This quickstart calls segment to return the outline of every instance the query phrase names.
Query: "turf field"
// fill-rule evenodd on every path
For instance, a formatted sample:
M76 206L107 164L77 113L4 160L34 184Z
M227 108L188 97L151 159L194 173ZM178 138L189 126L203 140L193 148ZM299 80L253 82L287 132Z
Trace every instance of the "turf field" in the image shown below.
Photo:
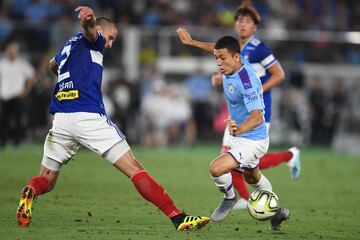
M278 233L271 233L268 229L270 223L253 220L246 211L233 211L230 217L221 223L210 223L203 230L185 233L175 231L169 220L159 211L140 197L129 180L95 154L85 150L78 153L75 160L63 168L56 187L52 192L38 198L34 203L33 221L28 229L18 227L15 219L16 209L21 188L33 175L37 174L42 153L42 145L25 145L16 151L8 147L0 153L0 239L117 239L228 239L360 239L360 157L344 155L323 149L306 149L302 150L303 173L299 181L293 182L285 165L265 171L266 176L271 180L275 191L281 199L281 205L290 208L292 212L291 219L283 224L283 230ZM158 181L166 188L178 207L192 214L209 216L220 201L222 197L209 177L208 164L218 153L218 145L198 146L191 149L150 149L134 147L135 154Z

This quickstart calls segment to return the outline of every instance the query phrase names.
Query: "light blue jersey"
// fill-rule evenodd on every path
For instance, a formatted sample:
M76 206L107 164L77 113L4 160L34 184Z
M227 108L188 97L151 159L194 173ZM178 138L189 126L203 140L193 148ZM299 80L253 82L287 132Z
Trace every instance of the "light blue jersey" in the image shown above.
M88 112L105 114L105 108L103 103L101 90L103 66L103 58L104 46L106 41L103 35L99 32L96 41L92 42L88 41L81 32L68 40L60 51L56 54L55 58L58 68L58 81L55 87L49 111L50 113L63 112Z
M240 70L232 75L223 75L223 87L226 98L228 108L231 118L239 125L243 122L250 117L250 112L257 109L261 110L264 115L264 103L263 98L262 85L260 80L255 70L249 62L245 59L241 57L243 65ZM268 138L268 134L266 128L265 122L254 129L237 136L253 140L262 140Z

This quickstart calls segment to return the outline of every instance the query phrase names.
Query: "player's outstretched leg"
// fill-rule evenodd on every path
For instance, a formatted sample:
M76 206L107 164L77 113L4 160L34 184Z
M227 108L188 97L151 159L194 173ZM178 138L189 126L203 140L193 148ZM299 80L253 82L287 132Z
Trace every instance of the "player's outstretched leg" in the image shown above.
M290 169L291 178L294 180L297 180L300 176L301 168L300 155L300 151L298 148L294 147L293 147L289 149L289 153L290 151L292 153L292 157L287 163L287 164Z
M36 176L31 178L28 184L22 190L17 210L17 221L19 226L24 227L28 227L32 219L32 204L35 197L44 193L50 191L56 181L58 173L54 172L42 167L42 173L47 171L51 177L49 177L50 181L44 176Z
M150 176L146 170L140 170L134 174L131 178L131 180L142 197L156 206L166 215L170 218L176 229L180 231L188 230L199 229L204 226L209 222L210 218L206 217L191 216L184 213L177 208L170 197L161 185L157 183L155 179Z
M270 229L275 231L279 231L281 227L281 223L286 220L289 219L290 215L290 211L288 209L284 208L279 208L276 212L276 214L272 217L270 221L271 225Z
M222 221L230 214L238 199L236 195L235 197L230 199L224 198L217 208L215 210L211 216L211 219L216 222L221 221Z
M20 200L19 203L17 210L17 221L19 226L24 227L28 227L31 221L32 215L32 204L34 197L34 191L33 187L29 186L27 186L22 189Z
M180 231L186 231L195 229L199 229L206 225L210 220L211 219L207 217L193 216L188 215L183 212L183 213L177 215L171 218L171 220L173 223L176 229Z

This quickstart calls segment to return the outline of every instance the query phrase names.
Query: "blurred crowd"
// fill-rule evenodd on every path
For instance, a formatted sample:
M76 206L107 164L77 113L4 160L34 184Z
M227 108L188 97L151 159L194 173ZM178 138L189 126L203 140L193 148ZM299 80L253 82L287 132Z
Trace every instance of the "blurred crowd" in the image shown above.
M225 127L224 120L228 117L221 89L214 88L211 84L210 77L199 69L193 73L185 77L183 81L169 81L157 72L156 67L149 65L144 69L141 79L136 82L129 83L121 73L116 74L106 81L103 89L104 95L104 103L109 116L131 140L148 146L190 146L196 141L220 140ZM0 148L8 142L17 146L25 140L42 141L49 129L52 118L47 112L51 97L54 84L56 80L48 68L48 59L46 55L35 67L19 53L19 45L15 42L10 42L6 47L5 55L0 61L0 127L1 137ZM297 135L303 138L301 142L307 144L331 145L335 134L338 129L343 109L350 114L356 114L356 99L353 103L349 102L358 92L355 85L350 93L340 78L330 85L318 76L314 76L306 86L303 73L297 71L288 73L288 81L281 87L280 100L274 102L284 129L290 129L295 131ZM350 117L355 120L360 118Z
M0 44L3 44L6 39L12 36L22 39L22 44L24 49L35 54L51 50L59 34L67 35L72 32L74 27L73 22L78 20L74 8L79 5L88 5L95 9L98 16L108 16L121 26L138 25L150 27L179 26L179 25L208 27L231 28L233 24L233 13L242 1L236 0L145 0L81 0L77 1L63 0L1 0L0 5ZM262 17L259 27L261 29L276 29L320 31L360 31L360 1L354 0L253 0L254 5ZM296 49L292 50L290 60L305 61L340 61L356 64L360 63L360 50L349 44L344 46L329 43L320 35L315 49L305 41L298 43ZM284 44L277 50L285 56L291 46ZM60 30L66 26L72 26L68 33ZM339 57L342 51L345 57ZM329 52L337 52L330 55Z
M2 25L6 25L6 20L10 29L12 20L25 20L26 23L35 25L60 22L70 18L71 22L76 16L74 10L77 5L89 5L101 15L105 15L110 17L120 24L145 25L157 26L172 25L193 25L218 27L225 26L232 26L233 22L233 15L234 11L240 4L240 0L199 0L195 1L189 0L80 0L76 1L64 0L4 0L0 2L1 6L1 13ZM265 0L256 0L252 2L262 17L262 27L291 29L296 30L327 30L344 31L352 29L356 31L360 30L360 24L357 18L360 14L360 6L357 0Z
M331 146L337 133L341 130L346 130L341 127L339 122L344 121L345 116L351 115L357 111L355 106L351 102L359 92L355 91L349 92L350 87L355 89L358 84L356 82L351 85L346 85L344 79L340 78L325 79L317 75L309 76L309 79L305 80L305 75L297 69L288 73L288 80L282 88L280 95L280 100L278 103L278 112L282 130L294 131L298 137L302 137L301 142L317 145ZM354 133L357 131L353 128Z
M74 33L77 16L74 10L77 5L90 5L99 16L107 16L115 20L120 26L139 25L153 27L183 25L232 28L233 22L233 13L241 1L229 0L90 0L0 0L0 101L0 119L1 147L8 143L12 143L17 146L24 140L36 140L43 141L51 122L51 117L47 112L55 79L48 69L49 60L61 44L60 37L67 37ZM104 101L108 113L128 137L130 141L135 141L149 146L178 145L189 146L197 140L220 140L224 127L223 120L227 117L221 89L216 89L211 86L210 77L199 69L189 75L178 77L174 80L158 73L154 61L158 55L151 42L157 42L158 38L154 37L149 41L145 38L139 58L142 70L139 79L127 79L123 70L106 80L104 88ZM330 145L338 127L341 116L338 110L351 102L347 87L339 80L333 85L324 89L324 83L315 76L311 85L305 85L301 73L287 73L288 83L282 87L280 104L285 102L288 104L278 106L280 117L287 120L285 124L305 136L305 142ZM263 18L259 28L266 29L282 28L291 30L360 31L360 0L256 0L252 2ZM315 45L311 43L296 43L293 52L284 41L271 46L279 61L288 60L298 62L337 62L355 64L360 64L360 50L358 46L341 44L331 46L319 40ZM105 75L109 62L118 63L121 59L121 38L105 63ZM177 53L184 56L190 48L181 47L185 51ZM67 29L69 33L64 33L63 29Z

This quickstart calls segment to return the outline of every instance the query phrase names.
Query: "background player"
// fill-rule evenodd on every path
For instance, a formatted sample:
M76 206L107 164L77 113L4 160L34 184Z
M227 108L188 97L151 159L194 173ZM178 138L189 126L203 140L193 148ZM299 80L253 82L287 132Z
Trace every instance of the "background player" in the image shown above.
M100 18L96 19L92 9L88 7L81 6L76 9L79 13L79 18L83 31L72 37L50 62L50 68L57 75L58 79L50 107L50 113L54 114L53 125L48 134L44 146L44 152L39 176L32 177L27 185L23 188L17 212L18 224L25 227L30 223L32 215L32 204L34 197L48 192L54 187L60 171L61 166L71 160L81 145L85 146L103 157L115 167L131 179L141 196L151 202L170 218L176 229L181 231L201 227L209 222L209 218L189 216L178 209L164 189L151 177L138 160L134 156L124 136L117 127L107 117L103 103L101 90L103 54L104 50L112 47L117 35L117 29L113 22L106 18Z
M223 75L223 87L230 116L227 120L229 131L232 136L231 143L232 148L227 152L222 154L210 163L210 173L216 185L220 191L224 193L224 198L220 204L215 210L211 217L215 221L222 221L229 215L233 207L237 203L237 198L232 185L232 180L231 171L236 170L243 172L246 182L250 184L256 190L260 190L265 189L272 190L272 185L264 175L262 175L258 168L259 160L267 151L269 146L269 138L264 119L264 111L263 92L261 82L255 70L249 62L240 56L240 46L238 42L234 37L226 36L219 39L214 46L214 53L216 61L220 71ZM280 207L271 220L271 228L279 231L281 222L289 218L290 211Z
M271 88L279 84L284 80L285 76L284 72L280 64L276 59L269 48L260 40L254 35L257 31L257 27L260 21L260 16L255 8L254 9L247 0L239 6L234 16L235 22L234 28L239 37L241 49L240 54L252 64L256 70L261 80L264 93L265 113L265 120L268 132L270 128L271 114ZM299 178L300 174L300 152L296 147L292 147L287 151L267 154L260 159L259 168L264 169L278 165L285 161L290 168L291 178L295 180ZM178 28L177 32L182 43L199 48L210 54L213 54L214 43L204 42L193 40L187 30L183 28ZM233 178L233 183L236 189L242 198L246 200L249 198L249 192L245 182L241 173L236 171L232 172ZM231 138L228 129L225 129L223 140L223 145L222 152L225 152L231 148L230 140ZM217 73L212 78L212 82L218 85L221 83L221 74ZM241 201L234 207L241 209L246 207L246 201Z

